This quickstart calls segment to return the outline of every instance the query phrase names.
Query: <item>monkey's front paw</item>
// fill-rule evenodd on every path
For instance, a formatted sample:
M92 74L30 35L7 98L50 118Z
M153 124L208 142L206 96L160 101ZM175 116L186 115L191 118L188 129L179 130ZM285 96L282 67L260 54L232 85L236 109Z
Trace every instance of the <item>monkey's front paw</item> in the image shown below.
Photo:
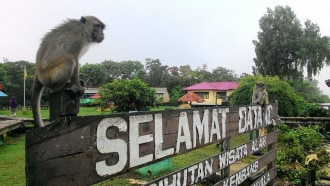
M78 96L82 96L84 92L84 87L81 87L83 86L73 84L73 85L67 88L67 90L69 90L78 95Z
M82 96L83 94L85 89L83 88L85 87L80 86L76 86L74 91L78 96Z
M85 87L85 82L84 81L80 79L79 81L81 86L84 87Z

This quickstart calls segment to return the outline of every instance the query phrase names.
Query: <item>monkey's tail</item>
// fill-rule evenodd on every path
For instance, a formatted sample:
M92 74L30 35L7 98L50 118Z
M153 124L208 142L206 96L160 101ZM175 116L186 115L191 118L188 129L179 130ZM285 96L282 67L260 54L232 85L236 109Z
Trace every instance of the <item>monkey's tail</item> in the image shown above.
M40 103L41 97L43 90L43 86L39 81L36 75L33 82L32 97L32 109L34 120L35 126L39 127L43 127L44 125L44 124L41 117L40 110Z

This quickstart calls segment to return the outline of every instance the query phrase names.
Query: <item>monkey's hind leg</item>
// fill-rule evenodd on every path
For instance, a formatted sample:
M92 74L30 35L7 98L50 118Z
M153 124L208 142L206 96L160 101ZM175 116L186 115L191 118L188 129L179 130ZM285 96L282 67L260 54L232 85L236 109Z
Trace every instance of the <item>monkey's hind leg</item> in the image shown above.
M63 90L67 90L80 95L83 93L84 89L80 84L78 78L78 67L76 58L72 55L63 55L53 60L48 63L46 69L42 70L41 69L42 76L40 77L44 77L43 82L42 82L46 87L50 88L53 92L57 92Z

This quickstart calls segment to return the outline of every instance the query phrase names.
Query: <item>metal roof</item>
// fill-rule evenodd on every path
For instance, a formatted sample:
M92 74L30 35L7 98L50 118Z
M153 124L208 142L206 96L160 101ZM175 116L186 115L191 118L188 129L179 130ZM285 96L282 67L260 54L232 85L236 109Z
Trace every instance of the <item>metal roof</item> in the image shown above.
M182 90L188 90L186 91L195 90L215 90L222 91L233 90L237 88L239 84L236 82L202 82L185 88Z

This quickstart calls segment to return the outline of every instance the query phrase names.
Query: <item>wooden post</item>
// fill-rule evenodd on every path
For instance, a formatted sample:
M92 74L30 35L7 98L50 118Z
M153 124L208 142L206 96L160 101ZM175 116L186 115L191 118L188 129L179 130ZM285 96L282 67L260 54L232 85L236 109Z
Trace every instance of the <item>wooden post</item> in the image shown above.
M270 161L267 165L267 171L271 171L273 168L276 176L277 175L277 171L278 170L274 169L275 165L275 161ZM267 128L267 134L268 134L275 131L275 125L269 125ZM269 103L275 103L277 102L276 97L275 95L269 95ZM276 148L276 143L273 143L267 146L267 152L269 152L274 149ZM276 179L272 179L268 184L269 185L276 185ZM276 122L278 121L273 120Z
M63 90L64 91L55 92L50 94L50 122L53 121L59 117L68 116L76 116L79 112L79 96L71 91Z
M221 143L221 147L220 151L223 152L230 150L230 139L225 139L227 140L223 140ZM222 170L221 171L221 177L222 179L227 177L230 176L230 165L228 166Z

